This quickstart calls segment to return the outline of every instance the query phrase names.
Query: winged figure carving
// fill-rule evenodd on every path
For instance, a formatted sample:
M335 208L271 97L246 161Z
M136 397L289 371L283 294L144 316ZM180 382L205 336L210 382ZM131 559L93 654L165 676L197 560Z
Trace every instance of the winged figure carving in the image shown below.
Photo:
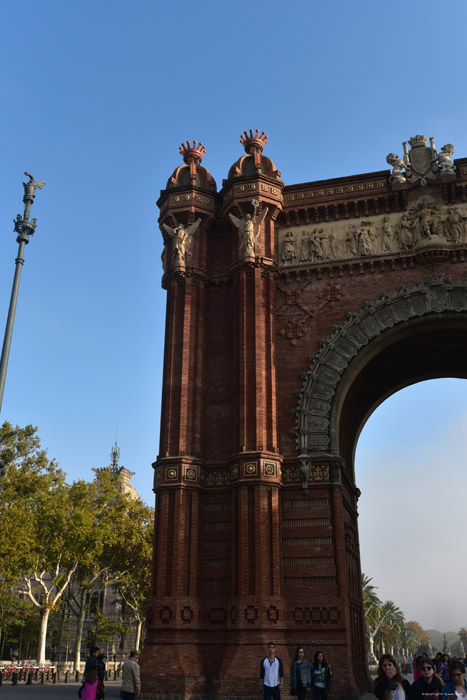
M186 227L182 223L178 224L173 228L165 223L161 224L165 232L173 242L172 249L172 256L177 262L185 263L187 258L187 253L191 243L194 234L198 228L201 222L201 218L199 218L190 225Z

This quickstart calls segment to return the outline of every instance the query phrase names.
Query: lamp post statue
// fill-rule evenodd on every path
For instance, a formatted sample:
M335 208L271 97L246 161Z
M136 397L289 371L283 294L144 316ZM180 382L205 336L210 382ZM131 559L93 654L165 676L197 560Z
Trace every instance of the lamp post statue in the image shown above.
M24 213L22 218L19 213L14 221L14 229L17 234L17 241L19 245L18 251L18 255L15 261L16 265L10 302L5 332L0 365L0 411L2 405L5 381L12 335L15 314L19 288L22 266L24 262L24 250L25 246L29 241L29 236L34 233L36 226L36 219L29 220L31 207L35 197L35 192L36 188L42 189L45 185L45 181L37 182L31 174L25 172L25 175L30 178L29 182L23 183L24 189Z

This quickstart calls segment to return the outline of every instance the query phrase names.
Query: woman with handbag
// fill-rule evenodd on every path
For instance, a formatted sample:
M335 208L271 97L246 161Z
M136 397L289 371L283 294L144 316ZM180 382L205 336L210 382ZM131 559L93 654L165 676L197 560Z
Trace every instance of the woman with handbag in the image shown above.
M297 696L298 700L304 700L307 692L311 687L311 667L309 662L304 656L304 651L303 647L298 647L295 653L295 657L291 664L289 677L290 695Z

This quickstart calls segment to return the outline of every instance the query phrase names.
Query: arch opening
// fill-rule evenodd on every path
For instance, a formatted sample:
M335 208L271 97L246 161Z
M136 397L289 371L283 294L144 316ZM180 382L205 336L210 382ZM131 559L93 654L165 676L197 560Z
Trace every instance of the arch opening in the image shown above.
M348 469L354 478L355 450L360 433L369 417L381 403L393 394L406 387L425 380L449 377L467 379L466 349L467 345L467 314L445 314L425 317L406 324L399 328L387 333L376 343L371 344L361 352L352 364L337 391L334 412L335 419L331 428L331 443L344 459Z
M359 436L355 459L357 484L362 493L358 502L360 551L362 570L377 588L377 594L381 601L392 600L403 613L406 621L415 620L426 630L438 630L440 635L433 634L433 645L438 647L443 633L456 632L465 625L467 610L463 585L467 572L463 555L463 515L465 508L465 455L467 439L466 384L464 380L448 378L420 382L395 393L379 405L369 418Z

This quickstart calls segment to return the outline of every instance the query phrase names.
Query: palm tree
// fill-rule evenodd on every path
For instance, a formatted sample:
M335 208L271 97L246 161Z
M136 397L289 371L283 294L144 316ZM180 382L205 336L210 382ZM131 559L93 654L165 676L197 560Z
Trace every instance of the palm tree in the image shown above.
M369 659L373 664L376 660L374 653L374 647L375 637L381 625L385 621L381 613L382 607L382 603L376 594L376 587L371 584L372 579L362 573L362 587L363 603L365 618L368 647Z
M381 608L381 618L384 622L379 626L379 635L381 644L385 652L394 653L394 647L399 643L402 631L404 629L405 621L404 615L401 610L397 607L393 601L385 601Z

